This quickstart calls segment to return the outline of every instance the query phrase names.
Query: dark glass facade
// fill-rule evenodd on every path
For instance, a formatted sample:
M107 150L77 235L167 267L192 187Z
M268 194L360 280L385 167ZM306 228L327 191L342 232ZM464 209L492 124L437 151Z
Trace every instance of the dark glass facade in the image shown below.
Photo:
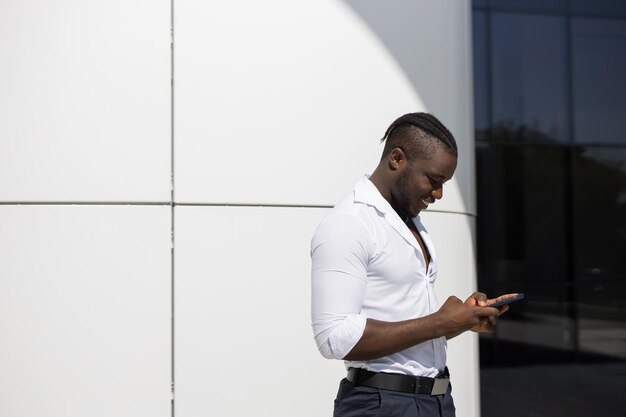
M473 0L474 93L476 140L477 192L478 288L490 295L524 291L527 299L514 304L500 321L495 335L480 335L481 397L482 417L501 416L626 416L626 128L626 0Z

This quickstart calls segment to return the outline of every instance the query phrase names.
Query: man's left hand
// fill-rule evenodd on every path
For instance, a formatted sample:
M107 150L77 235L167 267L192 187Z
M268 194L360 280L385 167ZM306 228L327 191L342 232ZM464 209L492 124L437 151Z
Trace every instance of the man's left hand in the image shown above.
M510 308L506 304L499 307L499 312L497 316L482 317L480 323L471 328L472 331L479 333L491 333L495 332L495 327L499 316L506 312ZM500 297L498 299L489 300L485 294L480 292L474 292L464 303L471 306L487 306L497 301ZM505 297L507 296L500 296Z

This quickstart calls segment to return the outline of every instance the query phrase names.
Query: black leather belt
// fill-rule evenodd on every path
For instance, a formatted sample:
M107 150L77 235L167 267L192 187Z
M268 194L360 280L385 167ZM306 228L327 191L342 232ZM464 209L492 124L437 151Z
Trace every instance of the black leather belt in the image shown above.
M374 372L358 368L350 368L348 371L347 379L357 386L364 386L407 393L438 395L446 393L449 385L449 374L447 369L439 376L435 378L414 376L379 372Z

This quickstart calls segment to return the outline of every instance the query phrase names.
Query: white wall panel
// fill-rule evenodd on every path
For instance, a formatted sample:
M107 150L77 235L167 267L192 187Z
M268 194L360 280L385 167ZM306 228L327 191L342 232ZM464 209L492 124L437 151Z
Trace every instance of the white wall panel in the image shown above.
M171 361L170 290L171 243L169 207L132 206L0 206L0 385L0 416L92 417L129 416L164 417L170 415L170 365Z
M425 108L403 72L381 42L351 9L341 2L330 0L299 2L284 0L255 1L251 0L202 2L189 0L180 0L175 2L175 159L175 188L177 201L186 202L276 204L330 205L341 199L363 174L371 172L380 157L382 149L378 142L391 122L401 114Z
M214 416L329 416L340 378L346 376L342 362L325 360L317 351L310 326L310 239L318 223L326 213L326 209L297 208L213 207L177 207L175 218L175 295L175 413L177 417Z
M54 0L0 1L0 201L167 201L170 197L170 0Z
M327 0L303 3L284 0L257 1L251 0L207 2L180 0L175 3L175 91L176 199L182 202L332 205L345 194L362 174L372 172L383 148L377 144L386 128L395 118L407 112L434 111L457 135L463 157L459 165L459 176L450 183L448 198L441 203L443 209L464 212L473 210L471 115L469 40L469 10L466 2L443 4L437 1L408 2L346 2ZM389 35L399 27L401 36ZM422 90L428 93L425 101Z
M426 227L432 237L435 244L438 261L438 275L436 285L436 290L439 301L442 305L448 297L452 295L456 296L463 301L476 290L475 247L475 217L467 215L437 212L426 210L421 216ZM478 354L478 337L476 333L467 332L448 341L448 364L451 374L451 382L453 386L453 394L458 417L473 417L480 416L480 402ZM492 297L497 294L486 294Z

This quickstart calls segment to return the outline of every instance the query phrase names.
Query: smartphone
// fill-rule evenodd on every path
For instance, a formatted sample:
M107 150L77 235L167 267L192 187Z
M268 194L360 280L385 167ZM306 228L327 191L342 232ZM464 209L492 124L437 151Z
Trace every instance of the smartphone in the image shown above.
M488 307L497 307L514 302L520 300L524 298L524 294L520 292L520 294L503 299L492 304L488 305Z

